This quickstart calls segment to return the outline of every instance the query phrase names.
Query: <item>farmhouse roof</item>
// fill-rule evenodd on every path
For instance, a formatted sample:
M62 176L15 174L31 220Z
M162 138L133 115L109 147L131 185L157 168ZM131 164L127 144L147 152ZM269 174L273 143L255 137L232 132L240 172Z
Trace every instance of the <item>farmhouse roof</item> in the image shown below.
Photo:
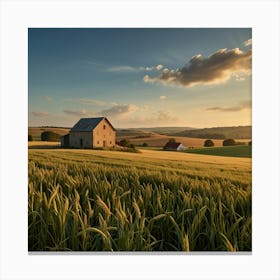
M174 142L169 142L164 146L165 150L166 148L171 149L177 149L181 144L182 143Z
M106 117L98 117L94 118L81 118L73 127L70 131L73 132L89 132L95 129L98 124L104 119L109 123L113 130L115 130L115 129L112 125L108 120Z

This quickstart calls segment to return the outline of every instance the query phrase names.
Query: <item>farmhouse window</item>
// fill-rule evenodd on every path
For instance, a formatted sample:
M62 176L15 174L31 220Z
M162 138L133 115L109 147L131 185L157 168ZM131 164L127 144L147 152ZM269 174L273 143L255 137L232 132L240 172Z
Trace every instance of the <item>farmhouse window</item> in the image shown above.
M105 126L104 124L103 129L106 129L106 125Z

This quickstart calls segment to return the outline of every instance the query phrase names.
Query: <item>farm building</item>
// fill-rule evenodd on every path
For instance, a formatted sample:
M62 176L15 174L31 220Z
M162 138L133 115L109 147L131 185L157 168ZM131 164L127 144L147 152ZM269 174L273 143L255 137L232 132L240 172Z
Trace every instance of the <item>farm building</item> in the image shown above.
M111 147L115 146L116 138L116 130L112 125L107 118L103 117L99 117L97 118L81 118L73 127L70 131L70 133L61 137L61 146L64 147L83 148L106 147Z
M185 150L185 148L183 144L182 143L174 142L169 142L164 146L164 150L177 151Z

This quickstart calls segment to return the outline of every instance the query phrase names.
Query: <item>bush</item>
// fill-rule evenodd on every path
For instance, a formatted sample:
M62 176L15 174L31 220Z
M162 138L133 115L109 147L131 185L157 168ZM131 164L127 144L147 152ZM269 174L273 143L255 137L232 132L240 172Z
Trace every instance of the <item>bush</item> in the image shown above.
M119 141L118 144L119 145L124 147L128 147L130 143L129 144L129 140L125 139L123 139Z
M214 142L212 140L208 139L209 140L205 140L204 145L204 147L213 147L214 146Z
M223 142L223 146L232 146L236 145L236 143L234 139L225 139Z
M32 135L28 135L28 141L33 141L33 136Z
M247 145L252 146L252 141L251 141L247 143L249 144Z
M147 143L143 143L142 146L143 147L148 147L148 144Z
M60 135L52 131L45 131L41 133L41 140L44 141L51 141L53 142L60 141Z
M131 143L126 147L134 149L135 147L135 145Z
M169 142L172 143L176 142L176 139L175 138L171 138L170 137Z

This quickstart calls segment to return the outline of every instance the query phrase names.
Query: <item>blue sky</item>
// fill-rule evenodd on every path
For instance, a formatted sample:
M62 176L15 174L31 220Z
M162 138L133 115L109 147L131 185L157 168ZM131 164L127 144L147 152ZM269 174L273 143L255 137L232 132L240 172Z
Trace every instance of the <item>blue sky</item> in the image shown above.
M60 126L72 126L82 117L107 116L115 127L185 126L196 127L205 127L243 125L251 125L251 28L235 29L224 28L164 29L121 29L113 28L109 29L85 28L80 29L30 28L28 34L28 80L29 126L51 125Z

